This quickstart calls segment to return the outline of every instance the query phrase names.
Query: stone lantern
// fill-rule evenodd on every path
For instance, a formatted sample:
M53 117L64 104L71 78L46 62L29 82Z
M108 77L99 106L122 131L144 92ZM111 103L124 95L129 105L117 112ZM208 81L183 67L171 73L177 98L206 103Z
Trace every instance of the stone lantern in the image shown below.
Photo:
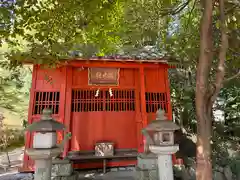
M32 132L36 132L33 136L33 147L29 149L26 149L26 152L32 160L35 160L35 180L51 180L52 158L58 156L61 152L62 151L61 147L57 147L57 131L62 130L64 130L65 126L63 124L56 121L51 117L52 113L53 112L49 109L44 109L42 115L40 119L40 121L36 122L33 123L26 128L26 131Z
M151 153L155 154L157 157L157 163L159 180L172 180L174 179L173 175L172 154L176 153L179 149L179 146L176 144L174 144L174 131L180 129L180 127L178 126L173 122L169 120L165 117L165 113L163 110L159 109L156 113L156 120L152 121L144 130L143 128L143 133L146 138L146 144L145 151L148 152L148 148L149 149Z

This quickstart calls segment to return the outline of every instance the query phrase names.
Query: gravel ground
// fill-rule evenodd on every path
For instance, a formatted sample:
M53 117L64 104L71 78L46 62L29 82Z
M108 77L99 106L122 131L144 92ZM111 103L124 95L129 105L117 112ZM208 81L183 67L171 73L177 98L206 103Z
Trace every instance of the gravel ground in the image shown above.
M12 167L7 169L7 172L4 171L3 165L4 165L8 164L7 157L5 153L1 153L0 156L0 180L5 180L6 178L9 179L9 177L14 180L13 177L17 172L17 167ZM9 151L9 156L11 164L13 164L17 166L21 166L23 157L24 148L18 148L14 150L10 152ZM19 179L18 176L17 179ZM16 179L15 176L14 178Z
M12 173L14 174L10 174L0 175L0 180L31 180L33 179L33 175L29 173L30 174L20 173Z

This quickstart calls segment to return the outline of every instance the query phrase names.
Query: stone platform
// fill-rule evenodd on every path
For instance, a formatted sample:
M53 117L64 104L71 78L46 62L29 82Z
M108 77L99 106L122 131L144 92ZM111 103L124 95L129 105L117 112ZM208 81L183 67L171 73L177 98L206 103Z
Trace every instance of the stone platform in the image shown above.
M116 172L109 172L105 174L99 173L79 172L78 177L77 175L76 180L135 180L135 175L134 171L118 171ZM33 180L33 175L29 174L8 174L10 175L6 175L0 176L0 180Z
M97 173L80 173L79 175L79 179L77 180L92 180L90 179L97 180L135 180L135 171L118 171L116 172L109 172L105 174Z

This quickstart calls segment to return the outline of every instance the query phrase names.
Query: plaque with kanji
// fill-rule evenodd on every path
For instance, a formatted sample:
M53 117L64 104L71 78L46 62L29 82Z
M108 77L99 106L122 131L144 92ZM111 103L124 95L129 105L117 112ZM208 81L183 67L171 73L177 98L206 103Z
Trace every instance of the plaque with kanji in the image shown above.
M90 68L88 69L89 77L89 85L115 85L115 86L119 84L119 68Z

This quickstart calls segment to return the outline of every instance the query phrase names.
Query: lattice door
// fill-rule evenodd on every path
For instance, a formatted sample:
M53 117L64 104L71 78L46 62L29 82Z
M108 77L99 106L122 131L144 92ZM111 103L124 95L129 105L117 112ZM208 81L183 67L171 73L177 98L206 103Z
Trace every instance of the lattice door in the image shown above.
M105 141L114 142L116 149L127 148L137 148L137 140L135 114L136 105L135 100L135 93L134 89L113 89L110 94L109 89L100 89L98 94L96 89L73 89L72 92L72 131L75 138L71 140L71 150L93 150L94 144L99 141Z

